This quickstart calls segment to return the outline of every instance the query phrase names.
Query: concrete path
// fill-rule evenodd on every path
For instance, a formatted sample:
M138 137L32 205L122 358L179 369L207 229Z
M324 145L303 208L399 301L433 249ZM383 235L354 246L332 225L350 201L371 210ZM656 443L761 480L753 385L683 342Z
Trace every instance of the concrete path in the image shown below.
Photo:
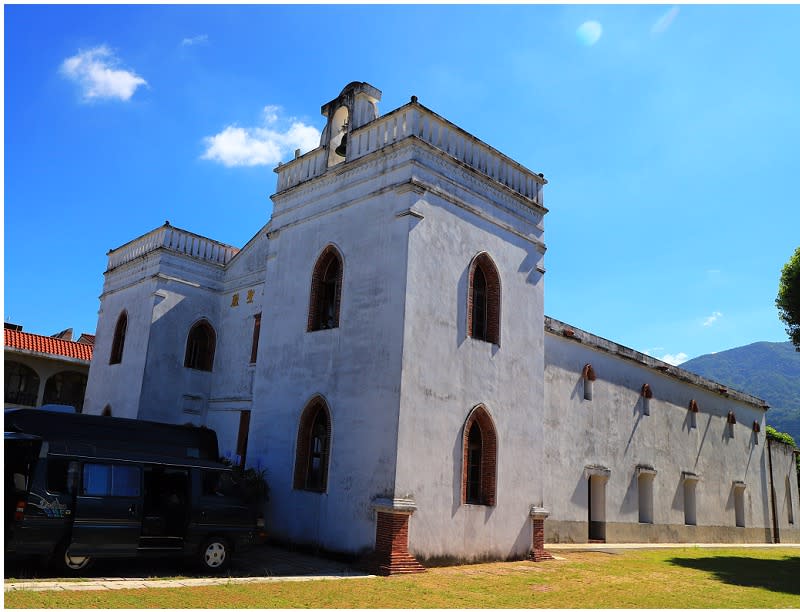
M373 578L377 576L367 574L346 576L339 575L321 576L285 576L263 577L233 577L166 579L103 578L78 581L73 580L39 580L4 583L4 591L77 591L155 588L169 588L210 586L224 584L257 583L284 581L342 580L358 578Z
M28 571L6 573L4 592L22 590L36 591L55 590L106 590L152 588L171 588L240 583L368 578L373 576L354 569L349 564L313 555L296 552L273 546L263 545L234 557L231 565L224 576L193 575L185 576L188 568L179 561L167 559L143 560L139 559L122 562L118 560L98 561L86 578L66 578L44 574L32 579Z

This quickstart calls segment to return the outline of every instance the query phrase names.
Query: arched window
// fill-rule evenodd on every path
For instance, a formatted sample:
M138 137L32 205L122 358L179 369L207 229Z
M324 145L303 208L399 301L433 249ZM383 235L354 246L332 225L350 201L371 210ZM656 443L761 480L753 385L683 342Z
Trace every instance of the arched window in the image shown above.
M312 491L323 492L327 489L327 479L331 437L331 419L327 404L323 398L318 396L313 399L306 407L301 416L298 432L294 478L294 488Z
M40 381L37 373L31 368L21 363L14 361L5 361L4 366L4 379L5 403L26 406L36 406Z
M110 404L107 404L103 409L101 413L101 416L112 416L112 410Z
M339 320L343 271L342 257L334 246L328 246L319 257L313 270L307 331L312 331L335 328L339 328Z
M495 428L491 418L484 406L480 405L473 409L464 426L463 449L462 488L462 503L467 504L494 506L496 502L496 484L497 444Z
M49 378L45 385L43 400L43 404L58 404L74 406L78 412L82 411L86 386L88 378L86 374L74 371L64 371L56 374Z
M484 252L474 258L470 266L469 277L467 317L467 334L474 338L499 345L500 335L501 290L499 275L496 267L489 255Z
M118 317L114 334L109 362L109 364L116 364L121 362L122 358L127 328L127 312L123 311Z
M467 469L466 502L473 504L481 504L481 467L483 451L483 446L480 428L477 422L473 422L469 431L467 443Z
M185 358L184 366L188 368L205 371L212 371L215 349L216 335L214 330L207 320L200 320L191 327L187 339Z

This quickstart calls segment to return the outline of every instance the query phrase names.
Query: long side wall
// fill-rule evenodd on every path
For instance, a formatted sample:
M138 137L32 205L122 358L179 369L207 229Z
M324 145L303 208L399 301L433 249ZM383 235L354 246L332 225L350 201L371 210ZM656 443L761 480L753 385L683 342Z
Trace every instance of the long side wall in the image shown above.
M593 521L603 522L607 542L643 541L714 542L770 542L772 537L764 409L753 402L736 399L701 385L693 384L634 360L622 358L592 345L594 337L584 333L580 339L550 332L545 334L545 451L548 494L544 503L552 513L545 523L547 542L586 542L589 538L590 502ZM591 385L591 399L585 399L584 367L591 364L596 379ZM649 384L652 395L646 407L642 385ZM653 505L640 516L640 487L643 495L641 506ZM735 414L736 424L728 423L728 412ZM699 411L693 414L689 407L693 399ZM761 433L754 432L754 421L759 425ZM591 536L602 539L602 530Z

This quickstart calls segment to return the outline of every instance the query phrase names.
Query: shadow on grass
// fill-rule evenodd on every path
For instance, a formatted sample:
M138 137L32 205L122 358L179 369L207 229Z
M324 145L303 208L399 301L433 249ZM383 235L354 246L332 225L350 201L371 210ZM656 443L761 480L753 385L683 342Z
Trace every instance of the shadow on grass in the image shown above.
M718 579L732 585L762 588L777 592L800 595L800 556L786 556L781 559L764 559L745 557L675 558L666 560L671 564L682 567L704 571L714 574Z

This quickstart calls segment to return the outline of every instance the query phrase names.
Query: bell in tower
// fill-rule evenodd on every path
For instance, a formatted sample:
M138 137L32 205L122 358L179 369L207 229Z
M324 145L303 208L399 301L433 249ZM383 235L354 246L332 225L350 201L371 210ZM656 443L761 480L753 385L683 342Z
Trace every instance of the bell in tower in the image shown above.
M348 142L349 134L378 117L378 111L377 104L381 97L381 91L365 82L351 82L341 92L337 98L322 106L321 111L322 115L326 117L327 121L321 137L320 145L328 149L328 167L346 161L348 154Z
M347 132L347 123L346 121L342 129L344 133L341 139L340 145L336 147L334 151L336 155L342 157L346 157Z

